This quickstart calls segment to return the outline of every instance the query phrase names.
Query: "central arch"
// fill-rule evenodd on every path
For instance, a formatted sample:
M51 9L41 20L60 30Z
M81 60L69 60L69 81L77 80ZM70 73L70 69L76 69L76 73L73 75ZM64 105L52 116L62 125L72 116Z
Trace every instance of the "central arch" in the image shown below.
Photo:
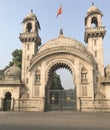
M76 87L74 83L75 82L74 79L74 71L73 66L71 62L67 60L62 60L61 62L61 59L59 60L54 61L48 65L47 74L48 75L45 94L46 100L46 111L51 110L49 111L56 110L76 110ZM50 88L52 81L53 73L59 69L61 69L62 68L67 69L70 73L72 76L73 82L74 86L73 84L73 89L69 90L65 90L64 88L62 89L54 89Z

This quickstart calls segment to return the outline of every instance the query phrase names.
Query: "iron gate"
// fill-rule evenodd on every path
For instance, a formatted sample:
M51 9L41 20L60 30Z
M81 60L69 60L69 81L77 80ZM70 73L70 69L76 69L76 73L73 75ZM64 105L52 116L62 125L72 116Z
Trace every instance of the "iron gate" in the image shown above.
M11 100L5 99L4 98L3 105L3 111L10 111L11 109Z
M74 92L73 91L75 90L50 90L49 93L48 97L49 95L48 110L54 111L55 110L61 110L59 111L66 110L75 110L76 108L76 102Z

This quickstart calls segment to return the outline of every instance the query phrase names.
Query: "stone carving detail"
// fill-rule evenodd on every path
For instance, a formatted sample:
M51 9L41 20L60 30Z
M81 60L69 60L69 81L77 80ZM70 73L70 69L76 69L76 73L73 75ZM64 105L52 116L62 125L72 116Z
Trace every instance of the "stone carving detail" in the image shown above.
M35 84L39 84L41 79L41 77L40 70L36 70L35 75Z
M94 104L94 101L92 100L88 101L90 100L81 100L81 104L85 105Z
M55 53L59 53L66 52L73 55L75 54L76 55L77 53L77 56L82 58L86 60L88 62L94 65L96 65L96 63L92 55L85 49L85 50L86 51L82 51L82 49L84 50L84 48L82 48L78 49L80 48L74 47L64 46L62 47L56 47L50 48L47 50L45 50L39 53L37 53L35 57L31 60L30 64L32 65L32 64L37 62L41 59L47 56L48 55L50 55ZM82 54L83 52L83 56Z
M95 98L98 99L104 99L105 97L105 95L100 92L98 93L96 93Z
M21 98L26 99L24 98L29 98L30 97L28 93L24 93Z

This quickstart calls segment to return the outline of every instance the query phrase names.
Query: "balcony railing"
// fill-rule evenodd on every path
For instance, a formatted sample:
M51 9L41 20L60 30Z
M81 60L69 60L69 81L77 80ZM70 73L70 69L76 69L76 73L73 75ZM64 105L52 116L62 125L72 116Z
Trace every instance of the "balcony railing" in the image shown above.
M87 27L85 31L88 32L98 32L96 31L101 32L105 32L106 31L104 26L99 26L101 27L94 27L96 28L91 27Z

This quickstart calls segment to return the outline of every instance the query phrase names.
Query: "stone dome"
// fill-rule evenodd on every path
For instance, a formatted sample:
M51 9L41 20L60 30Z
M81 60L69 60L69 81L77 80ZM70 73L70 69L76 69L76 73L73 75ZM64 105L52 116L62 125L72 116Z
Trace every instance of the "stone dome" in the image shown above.
M100 8L97 8L93 3L92 6L87 10L87 14L89 14L95 12L102 14L102 12L98 9Z
M110 64L105 67L105 71L106 77L110 77Z
M35 14L34 15L33 11L32 9L30 13L29 11L29 14L23 19L23 23L24 22L30 19L37 20L37 18Z
M49 49L57 47L63 47L61 46L65 47L63 46L68 47L73 47L77 48L81 50L86 50L86 48L83 44L78 41L74 39L65 37L62 35L63 36L59 36L58 38L51 40L47 42L39 49L38 53L42 52Z
M31 12L25 17L32 18L36 18L36 15L32 12Z
M5 78L6 76L11 77L20 77L21 76L21 72L20 68L19 68L15 66L12 66L7 69L6 70L4 73Z

